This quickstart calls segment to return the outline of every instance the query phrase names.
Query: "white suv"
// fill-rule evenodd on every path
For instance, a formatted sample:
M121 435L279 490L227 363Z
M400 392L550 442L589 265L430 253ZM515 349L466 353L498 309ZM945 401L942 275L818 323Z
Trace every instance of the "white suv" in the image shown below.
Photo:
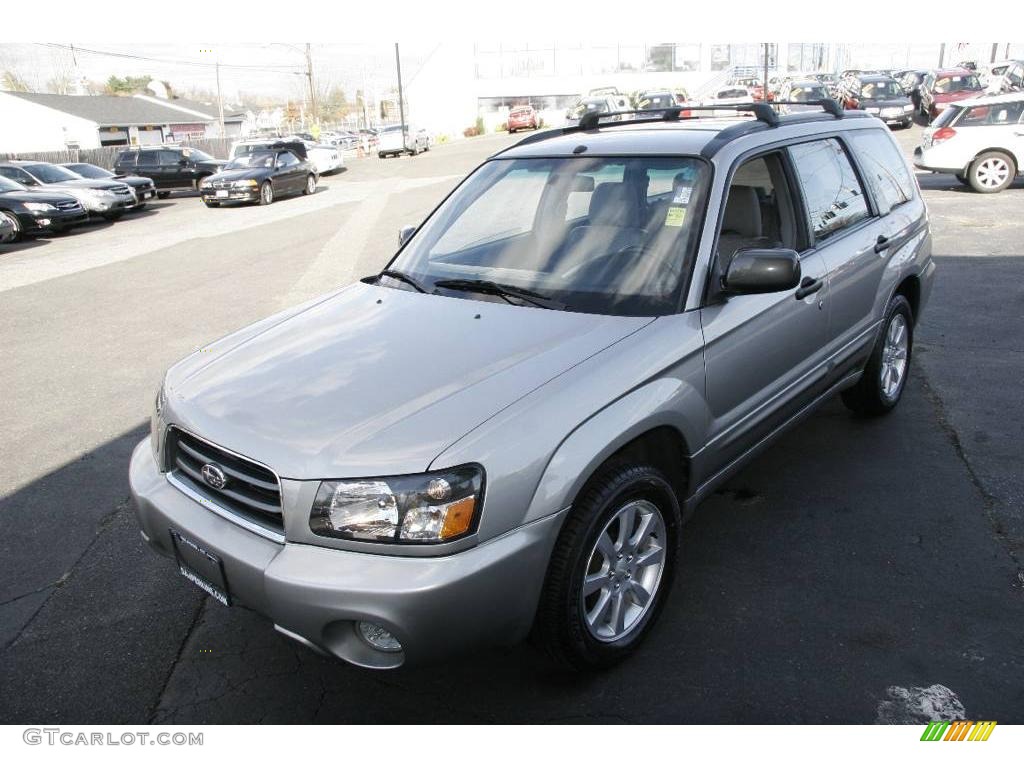
M1003 95L979 98L953 103L924 131L922 145L914 151L914 165L921 169L955 174L958 180L979 192L988 193L1001 191L1010 185L1021 170L1024 159L1024 93L1018 92Z

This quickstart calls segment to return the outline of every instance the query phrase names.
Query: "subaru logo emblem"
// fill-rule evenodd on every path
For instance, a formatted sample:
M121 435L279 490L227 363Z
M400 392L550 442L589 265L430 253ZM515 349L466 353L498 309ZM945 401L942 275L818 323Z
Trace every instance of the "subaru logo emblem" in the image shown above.
M206 484L215 489L223 489L227 483L227 477L221 468L213 464L206 463L201 470L202 478Z

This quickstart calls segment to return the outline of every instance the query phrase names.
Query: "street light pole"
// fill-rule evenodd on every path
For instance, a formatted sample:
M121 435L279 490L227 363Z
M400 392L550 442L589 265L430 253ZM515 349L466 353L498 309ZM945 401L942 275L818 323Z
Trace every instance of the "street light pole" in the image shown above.
M399 49L399 45L396 41L395 48L396 65L398 84L398 95L402 137L403 149L406 148L406 124L404 112L404 101L401 70Z

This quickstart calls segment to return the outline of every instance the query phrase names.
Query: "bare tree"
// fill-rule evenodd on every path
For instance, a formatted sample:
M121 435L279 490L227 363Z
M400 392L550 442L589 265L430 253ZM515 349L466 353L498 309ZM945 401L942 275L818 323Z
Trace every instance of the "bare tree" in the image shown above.
M67 52L60 50L53 50L50 57L51 69L53 76L46 81L46 90L51 93L62 94L70 94L74 92L75 80L75 69L73 59Z

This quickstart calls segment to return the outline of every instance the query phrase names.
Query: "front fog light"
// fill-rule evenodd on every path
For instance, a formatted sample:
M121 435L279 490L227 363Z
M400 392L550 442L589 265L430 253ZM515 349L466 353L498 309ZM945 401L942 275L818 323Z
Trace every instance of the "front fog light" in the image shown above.
M363 641L376 650L389 653L394 653L401 652L402 648L401 644L395 636L387 630L379 625L372 623L363 621L359 621L356 626L358 634Z
M483 488L483 470L475 465L426 474L347 481L326 481L320 484L310 515L310 528L317 535L334 538L402 544L435 543L453 540L471 532L478 516Z

